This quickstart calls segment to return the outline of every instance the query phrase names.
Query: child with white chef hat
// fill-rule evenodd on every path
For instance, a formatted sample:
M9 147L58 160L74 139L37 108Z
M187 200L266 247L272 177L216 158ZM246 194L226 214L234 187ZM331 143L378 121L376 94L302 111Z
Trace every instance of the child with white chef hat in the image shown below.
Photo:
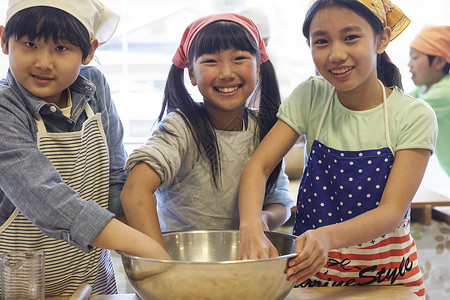
M122 143L123 129L104 76L94 67L86 65L91 61L98 46L106 42L113 35L120 17L96 0L10 0L7 11L6 25L0 27L1 46L3 52L9 56L9 68L7 77L0 82L0 150L0 252L32 250L45 251L45 296L71 295L81 283L87 282L92 286L94 294L117 293L112 263L107 249L113 249L144 257L171 258L160 245L144 234L119 221L116 217L123 214L119 198L126 176L123 168L127 155Z

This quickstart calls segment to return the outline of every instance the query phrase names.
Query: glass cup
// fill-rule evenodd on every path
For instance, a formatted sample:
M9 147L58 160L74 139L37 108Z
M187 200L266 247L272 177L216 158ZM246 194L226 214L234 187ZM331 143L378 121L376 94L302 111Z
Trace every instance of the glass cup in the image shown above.
M32 299L36 299L43 300L45 297L45 263L44 265L45 255L43 251L14 251L0 255L1 283L1 300Z

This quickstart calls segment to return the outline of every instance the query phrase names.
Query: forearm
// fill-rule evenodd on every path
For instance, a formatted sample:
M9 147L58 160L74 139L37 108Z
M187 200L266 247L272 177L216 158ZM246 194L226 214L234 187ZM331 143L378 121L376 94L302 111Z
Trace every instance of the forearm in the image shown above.
M120 197L125 214L129 225L149 236L165 247L162 238L155 200L154 193L160 183L158 175L145 163L139 163L132 170L125 184Z
M132 255L149 258L160 259L171 259L170 255L165 250L160 244L145 234L113 218L95 239L91 244L93 246L105 249L116 250Z
M263 202L265 191L265 186L267 178L261 171L258 171L258 166L250 161L244 169L241 175L239 193L239 204L240 226L241 232L256 230L264 230L262 222L262 214Z
M152 195L147 198L134 199L138 201L122 202L128 204L123 204L127 220L129 225L138 230L144 233L154 239L164 247L163 241L157 214L155 201Z
M256 170L252 170L253 166L250 162L245 168L241 176L239 195L240 229L240 244L238 252L237 259L252 259L274 257L278 256L278 251L267 238L264 233L265 230L270 230L279 226L280 220L280 215L284 215L279 211L281 204L267 204L263 212L263 201L265 194L265 185L267 178L266 173L255 167Z
M262 172L254 172L252 169L252 164L248 163L241 176L239 194L240 236L240 245L238 251L237 259L250 259L274 257L278 255L277 251L264 234L264 232L270 229L271 218L270 214L274 212L269 207L267 212L262 213L266 179Z
M298 134L282 121L278 121L259 145L257 149L245 167L241 175L239 193L240 230L244 232L253 228L257 229L261 229L262 225L261 213L264 200L266 183L271 173L276 166L282 159L298 138ZM272 226L276 226L276 221Z
M391 209L387 209L383 207L379 207L344 222L326 226L316 229L317 231L326 236L329 241L330 249L334 249L346 247L364 243L370 241L395 230L400 223L402 218L397 214L393 213Z
M272 231L282 225L288 220L291 215L291 208L295 206L295 201L288 187L289 183L289 179L282 169L281 170L276 183L274 187L265 195L264 202L263 213L262 211L263 222L269 225L266 227Z
M263 226L265 225L266 226L265 230L269 230L272 231L284 224L286 221L290 216L290 209L285 206L281 204L271 204L264 206L262 213L262 220Z

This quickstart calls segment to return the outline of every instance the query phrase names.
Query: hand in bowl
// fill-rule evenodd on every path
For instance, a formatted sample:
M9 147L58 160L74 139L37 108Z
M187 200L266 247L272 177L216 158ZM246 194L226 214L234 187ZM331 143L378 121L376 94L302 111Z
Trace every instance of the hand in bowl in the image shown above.
M266 236L263 231L256 231L254 232L247 232L249 233L241 232L240 235L240 242L238 250L237 259L239 260L260 259L279 256L277 249L273 245Z

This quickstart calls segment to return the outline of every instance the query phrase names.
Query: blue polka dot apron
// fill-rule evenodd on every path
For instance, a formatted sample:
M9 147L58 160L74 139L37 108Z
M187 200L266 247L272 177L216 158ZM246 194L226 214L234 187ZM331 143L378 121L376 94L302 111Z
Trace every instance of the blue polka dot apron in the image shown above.
M383 92L384 124L387 147L360 151L343 151L331 148L320 142L319 137L321 129L334 94L334 88L327 100L300 184L297 202L296 218L293 233L298 236L308 230L345 221L371 210L378 206L394 160L389 133L386 96L384 87L380 82ZM327 264L314 276L299 285L299 287L360 285L374 284L385 285L403 284L410 287L418 296L424 296L424 288L422 276L418 264L416 247L409 230L410 221L410 208L396 230L373 240L357 245L338 249L334 249L329 252Z

